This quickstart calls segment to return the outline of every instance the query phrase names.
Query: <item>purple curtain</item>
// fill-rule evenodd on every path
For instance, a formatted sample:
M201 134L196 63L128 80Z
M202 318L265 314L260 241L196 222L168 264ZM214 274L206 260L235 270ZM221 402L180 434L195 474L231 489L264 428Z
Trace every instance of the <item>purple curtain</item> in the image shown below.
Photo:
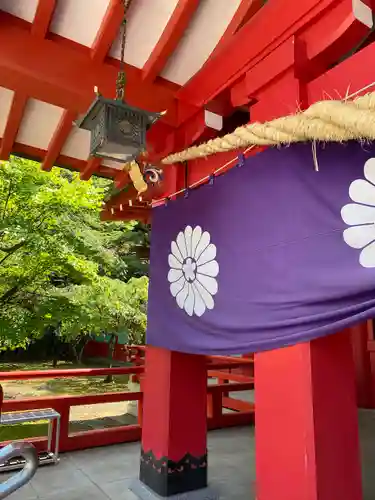
M205 354L244 353L277 348L336 332L375 315L375 157L373 145L363 147L357 143L330 144L317 148L319 171L314 168L311 144L300 144L279 150L272 149L246 160L245 164L216 179L213 185L206 185L192 192L187 199L180 198L154 210L153 218L148 323L148 343L174 350Z

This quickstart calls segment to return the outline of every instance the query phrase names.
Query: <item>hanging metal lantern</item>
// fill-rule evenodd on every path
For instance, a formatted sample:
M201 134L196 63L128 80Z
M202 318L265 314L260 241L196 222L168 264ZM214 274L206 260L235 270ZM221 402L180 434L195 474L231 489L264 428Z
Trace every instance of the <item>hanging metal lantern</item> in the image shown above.
M146 149L146 133L150 126L164 113L153 113L128 105L125 101L125 86L126 82L125 67L126 15L132 0L122 0L124 15L122 25L121 48L120 67L116 82L116 99L107 99L100 95L96 88L97 97L86 114L77 124L80 128L91 131L90 148L90 155L107 159L118 162L125 163L134 159Z
M78 124L80 128L91 131L90 148L90 155L99 157L123 163L127 162L135 158L145 149L146 143L146 133L150 126L162 115L159 113L152 113L133 107L118 99L113 100L98 96L90 107L87 113Z

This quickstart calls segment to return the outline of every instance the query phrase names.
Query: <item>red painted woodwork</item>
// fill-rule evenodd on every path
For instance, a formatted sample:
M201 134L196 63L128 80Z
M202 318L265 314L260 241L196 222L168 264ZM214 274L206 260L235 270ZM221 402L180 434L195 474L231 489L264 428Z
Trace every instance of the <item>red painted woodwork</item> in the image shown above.
M12 153L27 158L37 161L42 161L45 156L46 152L41 149L22 144L16 142L13 146ZM57 159L55 163L56 165L64 168L71 169L78 171L83 171L87 165L87 161L74 158L64 155L60 154ZM97 174L103 177L107 177L112 178L117 174L118 170L100 165L97 170ZM3 142L0 138L0 149Z
M257 500L279 500L282 491L282 497L291 500L362 500L357 411L354 377L354 367L350 335L343 333L329 336L306 343L278 350L261 353L255 356L256 382L256 462Z
M84 349L84 357L86 358L103 357L103 358L108 357L108 350L109 344L105 342L98 342L94 340L92 340L87 343Z
M60 447L61 451L70 451L98 446L108 445L139 440L141 435L142 411L142 392L134 392L112 393L81 396L67 396L26 398L1 402L2 389L0 384L0 411L19 411L48 408L55 408L61 414L61 434ZM138 401L139 408L138 425L120 426L109 429L100 429L89 431L69 433L69 415L71 406L124 401ZM132 356L135 366L119 368L112 368L57 370L21 372L0 372L0 381L38 379L89 376L122 375L127 374L138 377L145 371L141 357L145 350L143 346L129 346L135 354ZM222 413L222 407L217 405L214 413L207 420L209 428L213 429L253 423L254 417L254 407L250 405L245 406L239 401L233 398L227 398L228 386L224 384L220 386L212 385L208 387L208 412L210 412L210 399L214 393L217 401L222 401L222 405L236 411L236 413L226 414ZM220 378L219 370L221 366L229 366L228 358L223 357L217 360L213 357L206 357L205 364L206 368L214 366L215 372L208 371L208 376L213 373ZM252 388L253 383L249 378L238 384L237 377L225 374L231 381L230 390L234 392ZM46 437L31 439L39 451L45 451L47 444ZM232 367L238 366L237 361L230 357L230 363ZM7 444L3 442L1 446Z
M347 329L351 337L351 338L355 368L356 382L357 404L359 408L375 408L375 386L373 382L370 352L368 348L368 342L372 334L372 320Z
M372 324L368 324L368 334L367 351L370 359L371 373L372 386L374 393L374 401L375 399L375 341L374 330L373 321Z
M0 85L24 93L29 96L78 113L85 113L94 97L94 87L97 86L102 94L109 98L114 96L118 65L109 63L99 64L92 60L89 51L76 49L78 44L62 43L59 39L49 40L41 40L35 37L12 16L0 11L0 45L2 49L0 53ZM174 86L159 80L153 85L142 82L142 71L129 65L127 69L127 101L131 104L152 111L161 111L168 109L168 115L163 120L173 120L174 114Z
M209 63L177 94L180 99L186 99L198 106L208 102L218 93L205 93L204 78L207 86L212 86L219 77L225 86L229 89L232 105L236 107L251 104L250 114L253 121L266 121L276 117L290 114L324 97L327 86L325 82L330 80L330 75L334 76L328 96L338 97L332 89L344 88L340 95L344 96L348 87L348 74L350 74L351 88L356 90L374 81L374 70L365 61L370 59L371 45L324 75L313 80L318 75L322 73L369 33L369 29L354 18L351 1L347 0L340 2L305 2L294 12L282 17L284 22L294 19L299 23L288 30L288 36L284 33L277 37L270 37L269 33L277 33L283 25L276 14L284 1L268 4L233 37L225 50L220 51L214 63ZM235 157L237 153L233 152L201 160L189 162L189 184L196 182ZM170 134L169 142L174 150L182 149L195 138L189 132L191 116L197 116L196 107L190 106L186 111L183 120L179 119L180 127ZM243 76L235 81L225 80L227 72L231 69L228 60L238 65L237 78L240 72ZM267 24L275 23L276 18L279 25L272 30L266 28ZM341 71L343 65L350 65L350 70ZM198 94L188 94L189 87ZM228 47L232 47L233 53L229 56ZM186 139L185 143L179 141L178 136ZM249 50L237 50L245 45ZM298 38L292 34L297 32L299 27ZM360 55L367 50L367 55ZM234 162L227 168L232 168Z
M167 456L170 460L179 461L187 452L196 457L200 457L206 453L206 443L207 421L206 415L207 395L207 385L206 362L205 357L169 351L164 349L149 346L146 353L146 367L144 385L142 447L146 453L151 450L158 459Z
M84 357L89 358L108 358L109 354L109 344L106 342L98 342L94 340L88 342L84 350ZM114 346L113 355L113 360L118 361L126 362L130 362L129 347L123 344L120 344L116 342ZM140 363L133 362L134 366ZM143 365L143 360L140 364Z
M375 71L371 64L367 63L375 58L375 44L372 43L357 53L322 75L311 82L308 87L309 102L313 102L330 98L341 98L363 89L358 95L374 90L375 86L370 86L375 80Z
M223 35L216 46L213 52L211 53L210 58L215 57L218 53L231 39L234 34L244 25L262 8L264 4L264 0L241 0L240 4L237 9L237 10L228 26Z
M116 189L122 189L128 184L131 182L129 176L128 172L124 171L126 170L120 170L122 171L118 171L116 176L114 180L115 180L115 184L114 185ZM134 187L130 188L135 192L131 193L136 196L137 193Z
M299 85L307 84L310 80L323 73L341 57L363 39L369 32L369 28L358 21L353 15L351 2L343 1L332 8L329 16L323 16L297 36L292 36L271 52L263 59L257 63L234 85L231 91L232 103L237 106L256 100L260 103L254 108L261 106L264 110L261 117L252 115L253 120L268 120L291 113L291 107L295 107L293 100L299 104L304 100ZM271 94L275 94L275 102L269 103ZM309 102L303 102L304 108ZM279 99L281 94L284 99ZM286 81L283 87L282 81Z
M176 48L196 10L199 5L199 0L178 0L177 4L162 34L145 64L143 67L143 81L153 82L162 71L166 65L170 56Z
M101 158L93 157L88 160L86 167L81 171L80 176L81 180L89 180L93 174L97 171L100 166L101 162Z
M332 4L328 15L320 17L299 36L306 46L306 59L315 66L320 62L324 64L321 70L326 71L328 68L327 64L336 64L344 54L350 51L370 33L370 29L361 22L354 16L353 9L353 2L341 1Z
M102 63L109 52L114 40L116 39L119 33L120 27L124 17L124 9L122 1L118 0L110 0L106 13L91 48L91 57L94 62Z
M369 29L354 18L352 0L307 0L296 4L293 9L288 8L290 0L277 0L267 3L254 17L254 13L259 7L259 1L243 0L214 54L197 75L178 91L178 87L152 75L159 64L167 62L168 53L177 41L177 33L194 13L193 0L180 1L157 47L143 71L130 67L128 73L129 101L133 104L160 111L168 108L167 115L148 132L148 149L154 159L211 137L212 131L205 129L203 107L229 115L236 106L250 106L252 120L266 120L293 112L299 104L302 108L328 95L333 97L346 95L350 78L350 93L375 81L373 68L365 62L372 58L373 44L328 71L343 56L368 35ZM12 88L26 96L38 98L77 113L85 112L93 97L93 88L96 84L102 93L113 96L118 63L106 56L122 19L118 3L111 1L97 37L91 49L52 34L45 41L31 34L30 25L12 16L0 12L0 43L3 48L0 54L0 85ZM235 157L237 153L229 153L189 163L189 183L195 182ZM108 211L102 215L104 219L124 220L137 216L149 220L149 214L126 207L129 193L117 198L122 202L108 205L116 208L115 213ZM165 192L160 196L169 195L182 187L179 166L165 169ZM84 178L89 178L92 165L60 155L55 159L57 164L80 170ZM130 181L127 177L100 165L96 173L107 176L117 176L117 187L121 189ZM22 150L33 151L29 147L15 144L14 149ZM39 3L39 9L47 9L48 0ZM134 189L131 200L136 197ZM46 25L49 17L45 13ZM123 210L116 211L123 204ZM35 158L43 158L43 153Z
M36 409L52 408L59 412L61 416L60 429L60 451L70 451L98 446L107 445L123 442L136 441L140 439L141 430L139 425L119 426L112 429L112 432L107 433L108 429L103 429L92 431L79 432L69 433L69 420L70 408L75 406L127 401L139 401L142 397L142 392L123 392L119 393L113 393L89 395L85 396L72 396L40 397L31 399L27 398L16 400L6 400L3 404L3 411L22 411ZM39 451L46 451L47 439L43 437L29 440L34 443ZM106 368L101 371L100 376L105 375ZM0 443L3 445L7 443Z
M223 165L228 163L227 167L220 171L220 175L224 174L228 170L235 167L237 163L239 151L233 151L224 153L216 154L208 158L197 159L189 162L188 174L189 172L188 180L189 184L196 183L206 176L210 175L216 170L223 167ZM252 156L264 150L264 148L253 148L252 150L246 153L246 157ZM204 184L207 184L207 179L204 179Z
M98 368L66 369L42 370L21 371L7 372L0 372L0 381L9 380L25 380L40 379L63 378L70 378L94 376L109 375L121 375L137 373L142 373L144 369L141 367L135 367L110 368Z
M41 38L45 38L49 30L49 26L51 22L53 15L54 10L56 6L56 0L39 0L38 3L34 19L31 27L31 31L32 35Z
M194 143L202 142L202 138L209 128L206 124L205 117L205 112L204 108L198 108L194 115L184 122L183 126L178 128L172 132L173 139L168 142L172 150L162 152L167 154L185 149ZM213 136L217 135L215 130ZM181 113L178 118L181 119Z
M145 209L138 209L126 208L122 211L118 209L104 210L101 213L101 221L126 221L137 220L146 224L151 224L151 210Z
M69 110L64 110L57 127L55 131L49 144L47 152L45 157L42 163L42 169L46 171L50 171L55 164L58 157L62 148L66 141L72 129L74 120L77 118L77 113Z
M27 98L25 94L21 93L15 93L13 96L12 102L8 118L3 137L1 141L0 154L0 160L8 160L10 155L14 148L14 144L16 139L23 115L27 102Z
M231 41L224 47L216 57L208 61L204 66L177 94L179 98L198 106L203 106L246 73L253 66L327 8L331 6L335 0L306 0L302 2L297 2L291 10L289 0L279 0L275 2L267 2L258 14L232 37ZM267 81L267 73L263 76ZM352 0L342 0L347 3Z

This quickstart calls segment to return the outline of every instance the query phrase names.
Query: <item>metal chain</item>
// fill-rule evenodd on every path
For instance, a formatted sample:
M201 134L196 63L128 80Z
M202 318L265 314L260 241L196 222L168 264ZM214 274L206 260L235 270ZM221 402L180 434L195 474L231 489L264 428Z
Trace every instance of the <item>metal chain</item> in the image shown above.
M125 92L126 79L125 68L125 55L126 33L126 27L127 21L126 16L132 0L120 0L123 7L124 15L121 26L121 44L120 63L120 67L117 78L116 83L116 100L124 100Z

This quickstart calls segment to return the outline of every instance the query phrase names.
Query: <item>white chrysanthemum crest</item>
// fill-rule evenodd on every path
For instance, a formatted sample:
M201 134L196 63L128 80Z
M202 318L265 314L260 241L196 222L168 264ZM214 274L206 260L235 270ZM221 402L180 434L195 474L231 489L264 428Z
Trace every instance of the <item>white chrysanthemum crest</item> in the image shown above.
M343 235L344 240L350 247L361 250L359 258L359 262L363 267L370 268L375 267L375 158L371 158L364 164L364 175L365 179L356 179L350 184L349 191L349 195L353 203L346 204L341 210L341 216L344 222L350 227L344 230Z
M216 260L216 246L210 242L210 234L199 226L194 227L188 226L176 236L176 240L171 242L171 252L168 257L168 261L170 269L168 275L168 280L170 284L170 291L172 295L176 300L178 306L182 309L190 316L195 315L199 317L203 315L207 309L211 311L214 307L214 297L218 291L217 277L219 273L219 266Z

